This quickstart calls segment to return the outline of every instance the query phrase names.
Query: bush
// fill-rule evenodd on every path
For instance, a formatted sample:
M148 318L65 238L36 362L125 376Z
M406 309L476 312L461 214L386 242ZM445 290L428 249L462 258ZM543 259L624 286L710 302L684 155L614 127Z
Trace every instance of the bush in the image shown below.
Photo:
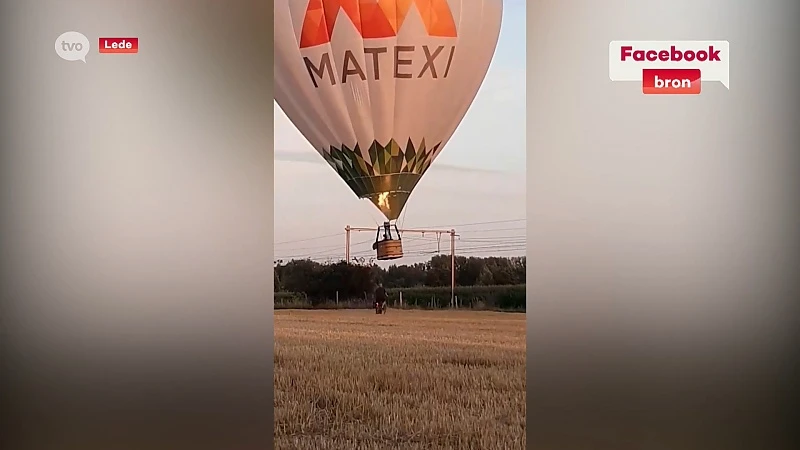
M458 299L459 307L474 309L483 309L513 311L526 311L526 285L469 286L456 286L455 293ZM449 287L420 287L416 288L391 289L387 290L390 306L399 307L400 292L402 291L404 307L419 308L446 308L450 306L451 292ZM362 299L346 299L342 298L338 304L332 299L320 299L312 303L310 299L303 293L286 292L275 292L275 309L335 308L358 308L371 307L371 301L366 301Z
M304 293L288 292L274 292L274 307L277 309L301 309L310 307L310 303Z
M525 311L526 303L526 285L471 286L456 286L455 293L460 307L478 309L493 309ZM399 302L400 293L402 290L403 304L412 307L429 307L440 308L449 307L451 298L451 287L419 287L417 288L393 289L389 290L390 303L395 304Z
M288 292L274 292L274 309L359 309L368 308L372 306L371 302L362 298L350 299L340 299L338 303L335 299L329 299L321 297L317 297L311 298L304 293Z

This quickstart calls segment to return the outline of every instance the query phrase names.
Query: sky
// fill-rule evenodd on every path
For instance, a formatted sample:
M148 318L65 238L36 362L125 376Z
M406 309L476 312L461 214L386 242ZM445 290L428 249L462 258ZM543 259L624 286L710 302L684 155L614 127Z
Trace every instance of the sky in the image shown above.
M526 17L524 0L505 0L501 31L497 48L485 80L472 105L451 139L416 187L397 225L402 229L456 229L456 254L467 256L520 256L525 254L525 81L526 53L525 49ZM375 228L384 220L378 210L367 200L359 199L305 139L275 102L275 260L308 258L319 261L344 259L345 249L345 226ZM426 260L439 252L449 254L450 238L446 235L408 233L403 236L406 257L392 263L408 264ZM371 247L377 231L351 233L351 257L369 259L375 255Z

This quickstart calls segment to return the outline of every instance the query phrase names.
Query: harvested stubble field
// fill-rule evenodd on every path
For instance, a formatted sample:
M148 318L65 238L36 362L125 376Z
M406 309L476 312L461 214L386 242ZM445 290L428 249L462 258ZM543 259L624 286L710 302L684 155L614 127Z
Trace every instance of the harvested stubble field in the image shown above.
M376 315L373 310L275 310L274 388L275 392L275 449L525 449L525 318L524 314L468 311L390 310L387 315Z

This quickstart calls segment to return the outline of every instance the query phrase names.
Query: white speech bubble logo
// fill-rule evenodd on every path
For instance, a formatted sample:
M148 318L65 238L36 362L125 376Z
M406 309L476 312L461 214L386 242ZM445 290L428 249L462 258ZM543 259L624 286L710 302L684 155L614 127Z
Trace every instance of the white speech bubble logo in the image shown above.
M609 45L609 76L612 81L642 81L643 69L700 69L702 82L719 81L729 90L729 41L612 41Z
M87 37L81 33L73 31L62 33L55 41L55 51L59 57L67 61L81 61L86 63L86 56L90 50L90 43Z

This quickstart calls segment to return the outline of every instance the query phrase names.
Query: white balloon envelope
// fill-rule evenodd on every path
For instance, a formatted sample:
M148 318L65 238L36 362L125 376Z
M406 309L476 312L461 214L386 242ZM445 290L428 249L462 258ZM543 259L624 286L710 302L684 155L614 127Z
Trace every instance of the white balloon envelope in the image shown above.
M334 169L359 198L367 198L390 220L397 220L415 186L453 134L473 101L486 75L498 41L502 14L502 0L274 0L275 40L274 80L275 100L301 133Z

